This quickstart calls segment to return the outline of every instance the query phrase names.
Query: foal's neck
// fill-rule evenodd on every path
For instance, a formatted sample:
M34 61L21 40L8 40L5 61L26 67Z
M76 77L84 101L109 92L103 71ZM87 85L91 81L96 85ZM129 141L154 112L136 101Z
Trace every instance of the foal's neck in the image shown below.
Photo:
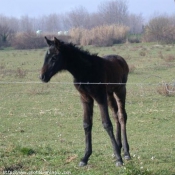
M92 56L87 55L77 53L78 54L73 54L68 57L67 58L67 69L73 76L76 82L77 81L81 81L79 82L86 81L86 78L91 70L92 70L92 64L91 59L93 58L89 58Z

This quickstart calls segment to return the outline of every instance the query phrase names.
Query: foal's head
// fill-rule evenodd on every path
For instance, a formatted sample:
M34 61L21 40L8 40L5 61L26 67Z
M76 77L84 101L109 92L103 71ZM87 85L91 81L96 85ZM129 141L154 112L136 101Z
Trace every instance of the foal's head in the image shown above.
M64 61L61 52L59 50L61 49L59 49L63 43L56 38L52 41L48 39L45 37L47 43L49 47L48 51L46 53L44 63L42 68L41 71L40 79L44 82L49 82L52 77L53 76L60 71L64 69Z

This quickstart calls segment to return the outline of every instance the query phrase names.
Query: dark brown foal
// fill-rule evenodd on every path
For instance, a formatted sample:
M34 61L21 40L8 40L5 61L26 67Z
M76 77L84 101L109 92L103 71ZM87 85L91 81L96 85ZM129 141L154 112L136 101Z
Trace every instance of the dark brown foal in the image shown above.
M93 122L93 113L94 99L98 104L101 115L102 123L110 138L116 158L116 166L123 166L123 161L121 155L121 149L123 146L124 152L124 159L129 160L130 158L129 147L127 139L126 128L127 115L125 110L126 88L127 77L129 71L128 66L125 60L121 57L117 55L109 55L103 58L91 54L87 51L82 50L71 43L67 44L55 38L53 41L49 40L46 37L46 40L49 46L49 49L46 54L43 67L42 67L40 79L44 82L49 82L52 76L59 72L63 70L67 70L73 75L74 79L74 84L76 88L80 93L81 99L83 105L84 113L83 125L85 133L85 141L86 147L84 156L79 164L81 166L87 165L89 158L92 153L92 138L91 134ZM112 123L109 116L108 107L108 103L110 107L111 107L117 127L116 139L114 135ZM121 143L123 138L123 144Z

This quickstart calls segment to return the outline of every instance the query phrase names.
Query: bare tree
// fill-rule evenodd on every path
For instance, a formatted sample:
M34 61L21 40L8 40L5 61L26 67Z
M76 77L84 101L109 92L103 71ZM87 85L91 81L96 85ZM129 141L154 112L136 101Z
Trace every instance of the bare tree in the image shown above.
M171 16L170 15L169 19L171 23L171 24L175 26L175 14Z
M69 14L65 15L64 22L64 26L69 29L72 28L82 27L83 28L88 28L89 26L90 20L89 13L84 7L80 6L81 7L76 8L68 13Z
M128 26L130 29L130 33L133 34L139 34L143 32L143 20L144 22L142 15L140 14L141 15L131 14L128 16Z
M0 15L0 25L3 26L7 26L12 29L13 29L14 33L15 32L19 31L19 19L18 19L14 17L7 17L3 15Z
M30 18L27 14L26 16L22 16L20 20L19 19L20 23L20 31L25 32L32 32L33 30L33 22L32 18Z
M89 19L90 17L89 27L90 29L98 26L102 26L104 23L102 18L101 17L101 13L97 12L96 13L92 13L88 16L90 16Z
M127 20L128 12L128 7L126 1L127 0L112 0L104 2L99 5L99 11L100 15L103 20L104 24L126 24Z
M8 46L10 42L10 41L14 35L14 31L10 28L8 27L10 26L4 25L0 25L0 46Z
M58 32L60 29L60 20L59 15L55 14L50 14L50 15L46 17L45 21L45 25L46 31L51 32Z

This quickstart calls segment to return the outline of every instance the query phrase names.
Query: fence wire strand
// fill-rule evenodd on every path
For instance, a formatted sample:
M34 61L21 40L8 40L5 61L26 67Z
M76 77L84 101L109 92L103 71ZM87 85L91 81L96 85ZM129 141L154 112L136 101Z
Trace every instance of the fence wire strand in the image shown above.
M136 86L140 85L144 85L157 86L163 84L167 86L167 85L171 85L175 87L175 82L169 83L146 83L142 82L134 83L135 82L131 83L112 83L108 82L110 83L93 82L94 83L88 82L75 82L77 83L71 82L49 82L49 84L54 84L69 85L73 84L77 85L75 84L82 85L136 85ZM42 82L36 81L19 82L8 81L0 81L0 84L43 84Z

